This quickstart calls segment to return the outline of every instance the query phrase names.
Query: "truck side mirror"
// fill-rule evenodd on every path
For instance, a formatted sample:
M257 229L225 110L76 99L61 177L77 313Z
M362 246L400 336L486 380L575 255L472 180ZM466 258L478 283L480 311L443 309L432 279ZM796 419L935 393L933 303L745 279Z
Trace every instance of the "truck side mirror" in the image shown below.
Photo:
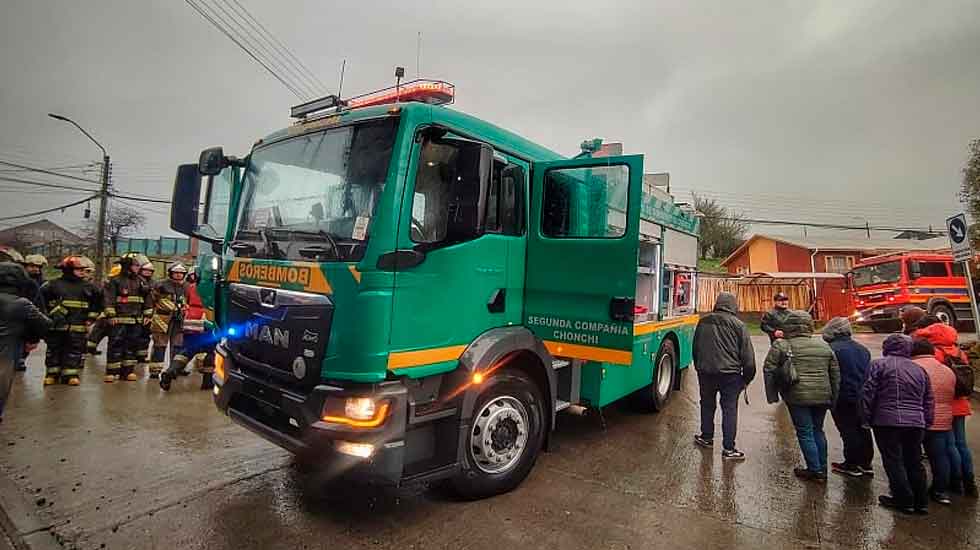
M920 278L922 275L920 262L916 261L912 261L908 263L909 269L909 276L912 280Z
M452 242L461 242L475 238L483 234L493 159L493 148L483 143L452 139L454 140L441 140L442 144L452 144L456 149L453 173L449 175L453 181L450 191L450 198L448 202L448 220L446 240Z
M171 206L171 215L170 226L176 232L211 243L219 242L222 240L213 235L208 235L200 233L202 176L199 170L199 166L195 164L186 164L178 167L174 185Z
M218 175L223 169L229 165L227 158L224 156L222 147L214 147L203 150L200 155L197 169L202 175L211 176Z

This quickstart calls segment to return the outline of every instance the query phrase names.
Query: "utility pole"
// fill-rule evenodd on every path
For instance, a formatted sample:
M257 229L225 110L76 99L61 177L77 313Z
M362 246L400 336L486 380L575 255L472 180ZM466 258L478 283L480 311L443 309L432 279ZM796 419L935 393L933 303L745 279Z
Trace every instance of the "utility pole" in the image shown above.
M96 257L97 255L96 265L95 280L101 282L105 268L105 231L107 219L109 188L110 158L108 154L103 154L103 161L102 178L100 190L100 204L96 240Z
M101 184L99 193L100 201L98 224L96 234L96 242L95 277L96 281L102 281L105 265L105 232L109 192L110 158L106 150L91 134L70 118L60 115L49 113L48 116L54 119L72 124L100 149L103 155L103 160Z

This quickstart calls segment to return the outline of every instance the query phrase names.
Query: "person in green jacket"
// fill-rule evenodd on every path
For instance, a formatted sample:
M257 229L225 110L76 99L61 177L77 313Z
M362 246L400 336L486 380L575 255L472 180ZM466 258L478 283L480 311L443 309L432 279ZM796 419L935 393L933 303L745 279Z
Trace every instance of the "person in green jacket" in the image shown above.
M801 311L790 311L782 324L783 338L774 342L765 360L764 372L767 400L771 403L778 402L780 395L786 404L793 422L806 467L794 469L794 474L803 480L825 481L827 473L827 441L823 428L826 412L836 404L840 383L839 365L833 350L822 338L813 336L813 320L808 313ZM791 376L784 375L789 370L796 373ZM795 383L787 384L787 378L794 379Z

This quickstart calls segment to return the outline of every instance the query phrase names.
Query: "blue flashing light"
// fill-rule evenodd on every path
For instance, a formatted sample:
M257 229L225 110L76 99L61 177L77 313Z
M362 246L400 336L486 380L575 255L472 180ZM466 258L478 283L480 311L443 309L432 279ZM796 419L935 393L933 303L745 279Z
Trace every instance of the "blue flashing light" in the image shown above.
M227 330L227 335L233 337L237 335L237 329L234 327L229 327Z

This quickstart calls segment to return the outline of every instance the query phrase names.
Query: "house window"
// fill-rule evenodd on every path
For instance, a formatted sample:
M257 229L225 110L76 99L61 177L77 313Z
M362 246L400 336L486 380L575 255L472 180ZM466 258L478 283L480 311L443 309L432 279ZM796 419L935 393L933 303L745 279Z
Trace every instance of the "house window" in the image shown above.
M825 271L831 273L839 273L843 274L848 272L853 268L854 262L854 256L841 256L826 256L825 260L826 264L825 267L826 267Z

